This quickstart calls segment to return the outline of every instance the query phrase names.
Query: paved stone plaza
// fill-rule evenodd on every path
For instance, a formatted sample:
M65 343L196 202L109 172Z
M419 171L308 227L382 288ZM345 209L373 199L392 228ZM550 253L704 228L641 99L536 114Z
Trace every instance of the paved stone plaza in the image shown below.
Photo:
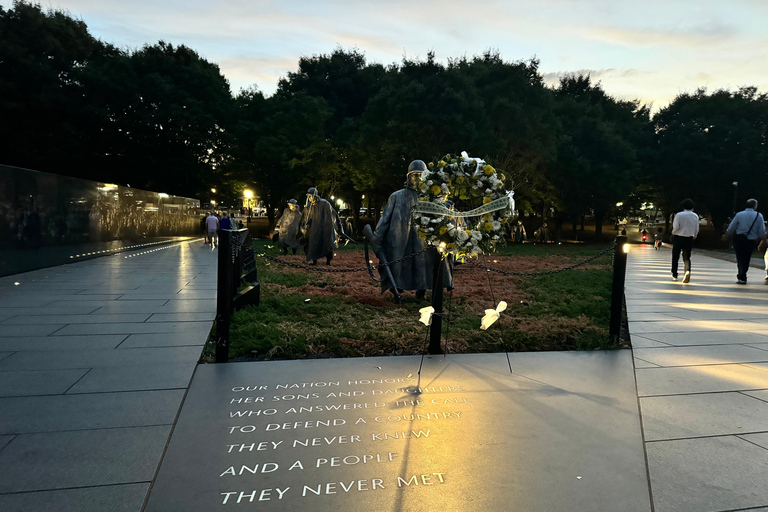
M146 249L0 278L0 492L0 511L22 511L140 511L153 479L215 314L216 254L198 241Z
M333 455L363 455L378 442L375 437L360 449L304 448L246 462L274 462L281 469L230 478L224 446L255 442L248 425L261 430L266 442L327 437L377 434L364 425L317 428L316 433L296 429L296 422L339 420L368 414L301 414L286 430L262 416L231 435L226 430L243 422L231 416L231 398L239 383L273 386L312 381L359 381L381 375L409 380L410 389L383 404L411 399L421 357L250 363L200 367L191 378L215 313L216 254L199 242L143 253L139 251L0 278L0 511L96 511L189 510L209 492L223 501L220 489L274 499L280 487L286 500L318 509L353 510L361 496L369 510L446 510L691 511L768 510L768 292L761 269L752 268L747 287L735 284L735 264L694 253L692 280L687 284L669 280L669 251L635 244L628 258L626 297L633 351L464 355L424 358L420 387L445 388L433 396L464 401L429 406L444 422L434 421L434 439L387 440L388 449L370 453L398 454L377 470L330 466ZM288 474L285 464L310 460L328 458L329 467ZM395 492L398 476L413 484L410 473L422 475L431 470L421 486ZM348 385L342 392L370 392L387 386ZM348 481L365 481L368 487L358 487L357 498L347 493ZM419 411L401 404L386 416ZM322 495L298 489L323 484ZM281 510L276 501L263 500L260 507ZM243 473L239 459L230 463L235 473ZM231 500L223 509L235 504L240 494L223 495ZM358 399L340 399L339 403L367 403ZM378 474L385 489L372 487ZM289 405L273 408L285 415Z

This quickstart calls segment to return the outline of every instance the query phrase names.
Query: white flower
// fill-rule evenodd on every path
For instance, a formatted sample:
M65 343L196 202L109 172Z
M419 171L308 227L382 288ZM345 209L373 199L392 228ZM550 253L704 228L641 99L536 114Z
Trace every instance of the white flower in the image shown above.
M433 219L429 222L433 223L437 223L441 222L441 218L438 217Z
M425 225L429 224L430 219L428 217L424 216L422 217L421 217L420 221L422 225Z
M482 253L482 249L478 246L476 246L472 249L472 253L474 254L478 254Z
M483 188L484 185L483 185L482 181L478 180L476 183L476 188ZM473 188L475 188L474 186Z
M492 190L489 188L488 188L485 190L485 194L488 195L492 194Z
M432 232L434 232L434 228L431 227L427 229L427 231Z
M498 221L494 221L496 220L492 221L493 230L496 231L500 229L501 227L501 223Z
M471 236L473 240L477 240L478 241L482 239L482 233L478 230L472 230L471 232Z
M493 240L498 240L499 238L499 236L498 235L494 235L493 238Z
M431 186L433 185L433 181L431 180L427 181L426 184L427 186Z
M421 176L422 181L426 181L431 175L432 174L431 171L427 170L423 170L425 171L422 171Z
M442 185L441 183L441 189L442 193L447 195L448 194L450 193L450 189L448 188L447 184L443 183Z
M438 176L441 180L445 180L446 178L445 172L443 170L439 170L437 174Z
M457 233L457 239L459 243L462 243L466 241L469 237L465 231L461 230L460 229Z

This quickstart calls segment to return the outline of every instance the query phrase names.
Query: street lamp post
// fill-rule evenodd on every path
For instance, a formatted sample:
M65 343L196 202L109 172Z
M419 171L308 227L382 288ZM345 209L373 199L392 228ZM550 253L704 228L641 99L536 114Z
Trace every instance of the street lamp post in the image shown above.
M734 216L736 212L737 202L738 180L731 183L734 187L733 211Z

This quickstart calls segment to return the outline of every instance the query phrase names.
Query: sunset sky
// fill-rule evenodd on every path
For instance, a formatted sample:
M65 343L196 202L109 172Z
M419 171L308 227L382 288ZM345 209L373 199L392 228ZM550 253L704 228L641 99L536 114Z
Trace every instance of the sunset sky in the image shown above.
M535 56L548 83L554 84L563 73L587 72L615 97L653 102L655 110L664 106L679 93L706 87L710 90L753 85L768 93L768 0L629 1L567 0L476 0L472 2L452 0L129 0L41 0L42 6L63 9L86 22L92 35L122 48L135 48L162 40L191 47L208 60L218 64L235 92L252 84L268 95L274 92L279 78L296 69L299 57L332 52L338 46L362 50L368 61L389 64L401 61L402 57L424 58L430 50L444 63L449 57L472 56L490 48L499 50L505 60L527 60ZM2 7L12 7L10 0L0 0Z

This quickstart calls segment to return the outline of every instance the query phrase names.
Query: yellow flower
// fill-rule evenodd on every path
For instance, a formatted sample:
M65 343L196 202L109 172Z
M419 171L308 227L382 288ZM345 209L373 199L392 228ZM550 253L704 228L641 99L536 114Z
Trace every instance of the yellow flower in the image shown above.
M486 222L483 226L486 232L492 231L493 227L492 223L488 222Z
M434 167L434 163L432 162L431 162L427 165L430 167Z
M506 224L507 222L507 218L501 218L503 219L499 222L502 224Z
M465 161L465 159L462 155L460 158L459 156L460 161Z
M459 184L464 183L465 179L463 176L460 176L456 178L456 183Z
M489 176L493 175L494 171L493 168L491 168L489 169L490 166L486 166L484 170L484 174L487 176Z
M470 238L472 234L470 230L465 230L465 232Z
M437 185L433 185L430 189L433 195L439 195L441 192L441 187Z
M439 231L439 234L442 235L446 233L447 232L447 228L446 226L442 226Z
M455 244L453 243L448 243L446 247L449 250L453 250L455 246Z
M491 214L490 213L483 215L484 220L490 220L491 216Z
M488 204L492 202L492 199L489 197L484 197L483 202L483 204Z
M441 160L441 161L438 162L438 168L444 168L448 165L447 164L446 162Z

